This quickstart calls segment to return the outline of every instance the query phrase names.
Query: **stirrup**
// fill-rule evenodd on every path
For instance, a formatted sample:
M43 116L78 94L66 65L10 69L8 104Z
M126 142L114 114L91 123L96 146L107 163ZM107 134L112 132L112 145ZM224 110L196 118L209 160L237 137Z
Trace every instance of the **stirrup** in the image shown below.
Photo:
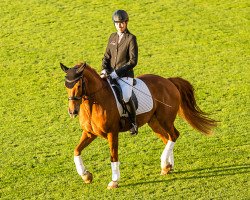
M133 135L137 135L138 133L138 127L135 123L131 123L132 127L130 130L130 134Z

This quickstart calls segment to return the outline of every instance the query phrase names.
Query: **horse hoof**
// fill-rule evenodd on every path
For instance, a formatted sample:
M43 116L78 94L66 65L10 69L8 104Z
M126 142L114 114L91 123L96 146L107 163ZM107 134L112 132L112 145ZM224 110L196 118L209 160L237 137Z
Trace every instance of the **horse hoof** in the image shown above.
M118 184L117 181L112 181L108 184L107 189L113 189L118 188Z
M169 174L173 172L173 169L171 164L169 164L161 170L161 175L165 175Z
M93 178L92 172L91 174L89 171L86 171L84 175L82 175L82 178L84 182L88 184L92 182Z

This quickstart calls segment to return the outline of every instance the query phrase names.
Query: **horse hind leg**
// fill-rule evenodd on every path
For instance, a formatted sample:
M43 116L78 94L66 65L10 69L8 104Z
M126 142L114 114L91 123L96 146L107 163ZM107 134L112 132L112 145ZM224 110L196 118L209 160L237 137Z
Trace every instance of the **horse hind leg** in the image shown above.
M171 151L169 156L168 161L171 165L172 166L171 171L174 171L174 157L173 148L172 151ZM174 126L175 140L176 142L176 140L179 136L179 132Z
M174 170L174 151L173 153L174 146L176 141L179 136L179 133L177 129L173 126L173 128L169 131L167 131L170 136L170 137L165 147L163 153L162 151L161 160L161 169L162 167L161 175L165 175L173 172Z
M174 155L173 150L175 142L179 136L179 133L177 129L172 124L172 128L167 129L162 127L159 121L155 118L154 119L150 121L149 125L152 129L162 140L165 145L165 147L162 153L161 158L161 170L162 168L161 174L164 175L171 173L174 169Z

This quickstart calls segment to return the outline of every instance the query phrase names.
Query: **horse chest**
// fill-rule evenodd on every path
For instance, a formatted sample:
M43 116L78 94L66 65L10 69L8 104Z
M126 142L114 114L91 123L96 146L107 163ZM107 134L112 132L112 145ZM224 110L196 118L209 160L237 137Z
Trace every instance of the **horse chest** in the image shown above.
M104 114L98 112L93 112L88 112L81 116L80 119L80 125L84 131L91 133L95 135L102 135L105 130L106 125L104 120L103 119Z

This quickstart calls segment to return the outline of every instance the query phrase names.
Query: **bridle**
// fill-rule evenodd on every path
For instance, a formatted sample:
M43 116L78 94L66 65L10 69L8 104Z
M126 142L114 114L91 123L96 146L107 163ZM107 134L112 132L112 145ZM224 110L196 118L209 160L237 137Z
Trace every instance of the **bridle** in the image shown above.
M77 82L77 81L81 80L82 82L82 92L81 96L77 97L79 96L72 96L68 97L69 102L70 101L72 101L76 100L74 101L80 100L84 97L82 96L86 96L86 87L85 82L83 78L83 75L73 80L70 80L66 79L65 81L69 83Z
M68 97L68 100L71 101L78 101L84 98L84 100L89 100L94 98L95 94L101 90L102 90L108 86L108 84L105 85L100 88L96 91L92 93L87 95L86 88L86 84L84 78L83 73L82 71L82 75L78 77L73 80L70 80L66 78L65 81L68 83L74 83L75 81L75 85L80 79L82 82L82 92L81 96L72 96Z
M81 97L73 96L68 98L69 102L71 99L72 101L75 100L81 100L83 98Z

